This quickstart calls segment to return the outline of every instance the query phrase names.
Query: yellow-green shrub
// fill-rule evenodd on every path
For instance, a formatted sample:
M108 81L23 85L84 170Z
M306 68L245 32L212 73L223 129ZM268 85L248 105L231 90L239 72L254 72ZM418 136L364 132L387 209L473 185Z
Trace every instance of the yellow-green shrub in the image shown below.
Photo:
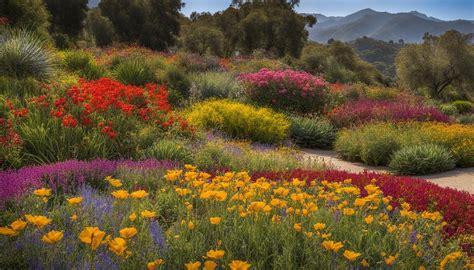
M227 100L213 100L196 104L189 114L188 119L191 124L198 127L206 129L215 129L224 132L229 135L234 137L267 143L273 143L281 141L287 137L290 124L284 115L265 108L259 108L249 105Z

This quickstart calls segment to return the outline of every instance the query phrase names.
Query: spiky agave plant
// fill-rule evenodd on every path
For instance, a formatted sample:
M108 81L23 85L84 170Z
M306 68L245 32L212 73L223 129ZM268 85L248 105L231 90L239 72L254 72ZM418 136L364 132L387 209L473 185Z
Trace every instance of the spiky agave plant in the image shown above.
M20 79L31 77L40 80L48 79L53 73L55 64L53 52L47 48L45 40L37 36L32 32L26 29L7 29L0 34L0 75L4 75Z

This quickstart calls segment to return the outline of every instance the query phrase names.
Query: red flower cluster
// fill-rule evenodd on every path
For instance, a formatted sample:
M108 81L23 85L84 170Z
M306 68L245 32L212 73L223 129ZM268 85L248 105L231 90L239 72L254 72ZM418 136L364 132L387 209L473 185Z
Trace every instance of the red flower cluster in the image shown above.
M352 183L360 188L364 192L363 187L371 182L372 179L376 179L379 186L386 196L391 196L395 199L402 199L410 204L416 211L424 211L426 210L442 212L445 220L448 224L444 227L445 231L448 235L459 235L461 234L474 235L474 195L449 188L444 188L422 179L417 179L409 177L399 177L386 174L371 173L367 172L357 174L333 170L321 171L295 170L287 172L260 172L254 173L253 178L265 177L274 180L298 178L309 181L314 180L326 180L336 182L340 182L348 179L352 179ZM395 202L394 207L399 206Z
M0 118L0 146L10 146L19 145L23 142L22 141L20 137L16 132L13 127L11 120L8 120L4 118Z

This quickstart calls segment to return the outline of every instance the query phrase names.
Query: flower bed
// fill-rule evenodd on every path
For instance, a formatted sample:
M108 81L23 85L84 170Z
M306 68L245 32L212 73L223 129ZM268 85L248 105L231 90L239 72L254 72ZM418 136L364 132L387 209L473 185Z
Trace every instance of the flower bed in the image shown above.
M361 188L366 185L371 183L372 179L377 179L376 183L386 196L391 196L395 199L401 199L411 204L414 209L418 211L424 211L429 210L442 212L447 223L444 229L449 235L470 234L474 234L474 196L467 192L463 192L448 188L444 188L429 182L425 180L408 177L399 177L386 174L371 173L367 172L358 174L332 170L328 171L319 171L296 170L288 172L262 172L253 174L254 180L263 177L276 180L296 178L309 181L314 180L327 180L333 182L341 182L347 179L351 179L353 184ZM399 206L398 202L394 201L394 206Z
M308 73L291 70L284 70L274 71L266 69L262 69L258 72L254 73L243 73L238 78L246 84L246 94L254 101L261 105L287 111L302 112L301 113L322 111L326 94L326 83L323 79L314 76Z
M54 194L46 185L20 202L22 212L10 213L0 228L0 245L6 247L0 258L0 264L8 269L21 264L27 268L66 269L137 269L141 268L156 269L199 269L203 266L208 269L345 269L362 267L408 269L459 269L468 263L468 259L457 245L457 241L441 238L442 215L435 211L414 212L408 203L402 203L399 210L392 208L393 199L385 194L376 184L370 183L360 188L349 181L337 183L325 181L308 183L296 179L278 182L261 178L254 182L248 174L230 172L213 177L209 174L197 171L195 167L186 164L185 170L171 170L158 181L157 189L145 189L134 187L130 180L107 177L102 181L108 185L104 194L86 187L64 197Z
M428 107L418 102L412 103L403 100L395 101L373 100L359 100L357 101L351 101L346 103L341 106L336 108L328 114L329 119L337 126L342 127L346 127L376 121L398 122L409 121L427 121L450 122L449 117L434 107Z

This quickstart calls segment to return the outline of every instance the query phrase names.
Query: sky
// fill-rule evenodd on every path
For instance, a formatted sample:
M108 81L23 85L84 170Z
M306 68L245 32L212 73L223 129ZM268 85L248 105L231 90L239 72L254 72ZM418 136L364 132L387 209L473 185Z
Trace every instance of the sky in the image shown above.
M296 10L302 13L320 13L329 16L345 16L365 8L370 8L379 11L385 11L393 13L402 12L417 11L424 14L444 20L454 20L459 19L474 20L474 0L301 0L300 6ZM232 0L183 0L186 4L182 12L187 15L194 11L203 12L215 12L226 9Z

